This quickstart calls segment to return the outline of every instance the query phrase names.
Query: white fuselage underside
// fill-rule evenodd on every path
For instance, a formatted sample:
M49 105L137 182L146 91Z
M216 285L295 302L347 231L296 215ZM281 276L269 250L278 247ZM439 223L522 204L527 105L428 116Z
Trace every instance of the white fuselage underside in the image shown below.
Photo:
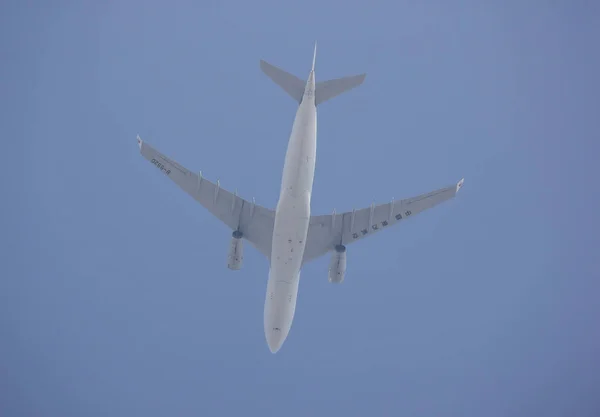
M298 108L289 141L284 164L280 196L276 210L269 274L264 311L264 331L270 350L274 353L280 348L289 333L294 316L300 275L310 218L310 206L315 167L316 145L316 108L314 98L314 73L311 72L302 101Z

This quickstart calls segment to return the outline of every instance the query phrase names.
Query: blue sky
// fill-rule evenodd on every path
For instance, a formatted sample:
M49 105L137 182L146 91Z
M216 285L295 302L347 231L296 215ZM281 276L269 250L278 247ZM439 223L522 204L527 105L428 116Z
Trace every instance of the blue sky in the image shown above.
M0 281L0 416L177 416L259 414L271 415L516 416L598 416L600 373L598 230L598 143L600 6L593 2L492 2L435 0L428 2L274 2L3 2L0 8L0 129L3 147L2 274ZM312 212L338 212L429 191L467 178L457 198L387 232L349 246L347 279L340 287L327 283L327 257L310 264L303 269L295 321L281 352L272 356L264 339L262 318L268 265L259 253L248 246L242 271L229 271L225 264L230 232L142 158L134 141L137 134L177 161L266 206L276 205L286 147L296 104L258 70L261 57L304 78L309 72L314 41L318 39L317 79L368 72L364 85L319 107L317 166Z

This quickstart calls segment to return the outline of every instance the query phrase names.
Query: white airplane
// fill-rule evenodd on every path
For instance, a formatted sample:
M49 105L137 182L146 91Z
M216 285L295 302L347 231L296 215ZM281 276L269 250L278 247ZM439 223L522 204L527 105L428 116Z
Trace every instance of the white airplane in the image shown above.
M329 282L340 283L344 280L346 269L346 245L385 229L429 208L454 197L463 184L463 179L454 185L411 198L368 207L344 213L311 216L311 197L315 168L316 144L316 110L318 105L361 84L366 74L319 82L315 81L316 43L311 70L306 82L262 60L260 64L262 71L299 103L286 153L279 200L275 210L260 206L220 187L219 180L214 183L191 171L159 152L137 137L138 144L143 156L233 231L228 254L228 269L239 270L243 260L243 238L269 259L270 265L264 310L264 332L270 351L274 354L280 349L290 330L295 311L301 269L304 264L332 251L329 269Z

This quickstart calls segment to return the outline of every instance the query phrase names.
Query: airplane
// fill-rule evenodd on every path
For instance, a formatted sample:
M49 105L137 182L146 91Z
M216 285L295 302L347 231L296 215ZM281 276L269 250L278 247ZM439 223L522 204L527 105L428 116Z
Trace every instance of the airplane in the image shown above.
M346 246L401 222L419 213L454 197L463 184L464 179L453 185L414 197L385 203L347 212L324 215L311 215L311 197L315 168L317 121L317 107L328 100L363 83L366 74L357 75L317 82L315 76L316 46L315 42L311 71L305 81L261 59L260 67L267 76L299 103L285 155L279 200L274 210L256 204L254 198L249 201L221 187L218 179L215 183L208 180L200 173L193 172L156 150L137 136L138 145L143 156L211 213L233 231L227 257L227 267L232 270L239 270L243 262L243 239L247 241L268 259L270 263L264 308L264 330L266 340L271 353L278 352L290 331L295 312L301 268L307 263L327 253L332 253L328 273L329 282L338 284L344 282L347 262Z

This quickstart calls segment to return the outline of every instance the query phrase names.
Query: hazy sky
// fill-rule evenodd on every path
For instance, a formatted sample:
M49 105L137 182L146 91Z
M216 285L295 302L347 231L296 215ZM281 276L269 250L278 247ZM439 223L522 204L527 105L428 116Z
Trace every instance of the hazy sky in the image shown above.
M0 136L2 140L2 219L0 299L0 417L267 415L302 416L598 416L600 412L599 195L600 3L592 1L479 1L299 2L135 2L11 1L0 5ZM277 355L271 355L263 334L263 311L268 265L248 244L241 272L225 268L230 232L140 156L135 134L179 162L268 207L276 205L286 147L296 104L258 69L261 57L305 79L310 69L314 40L318 41L317 80L367 72L364 85L319 107L317 167L312 209L315 214L338 212L430 191L467 178L457 198L377 236L349 246L347 279L340 287L327 283L327 257L303 269L295 321L287 340Z

